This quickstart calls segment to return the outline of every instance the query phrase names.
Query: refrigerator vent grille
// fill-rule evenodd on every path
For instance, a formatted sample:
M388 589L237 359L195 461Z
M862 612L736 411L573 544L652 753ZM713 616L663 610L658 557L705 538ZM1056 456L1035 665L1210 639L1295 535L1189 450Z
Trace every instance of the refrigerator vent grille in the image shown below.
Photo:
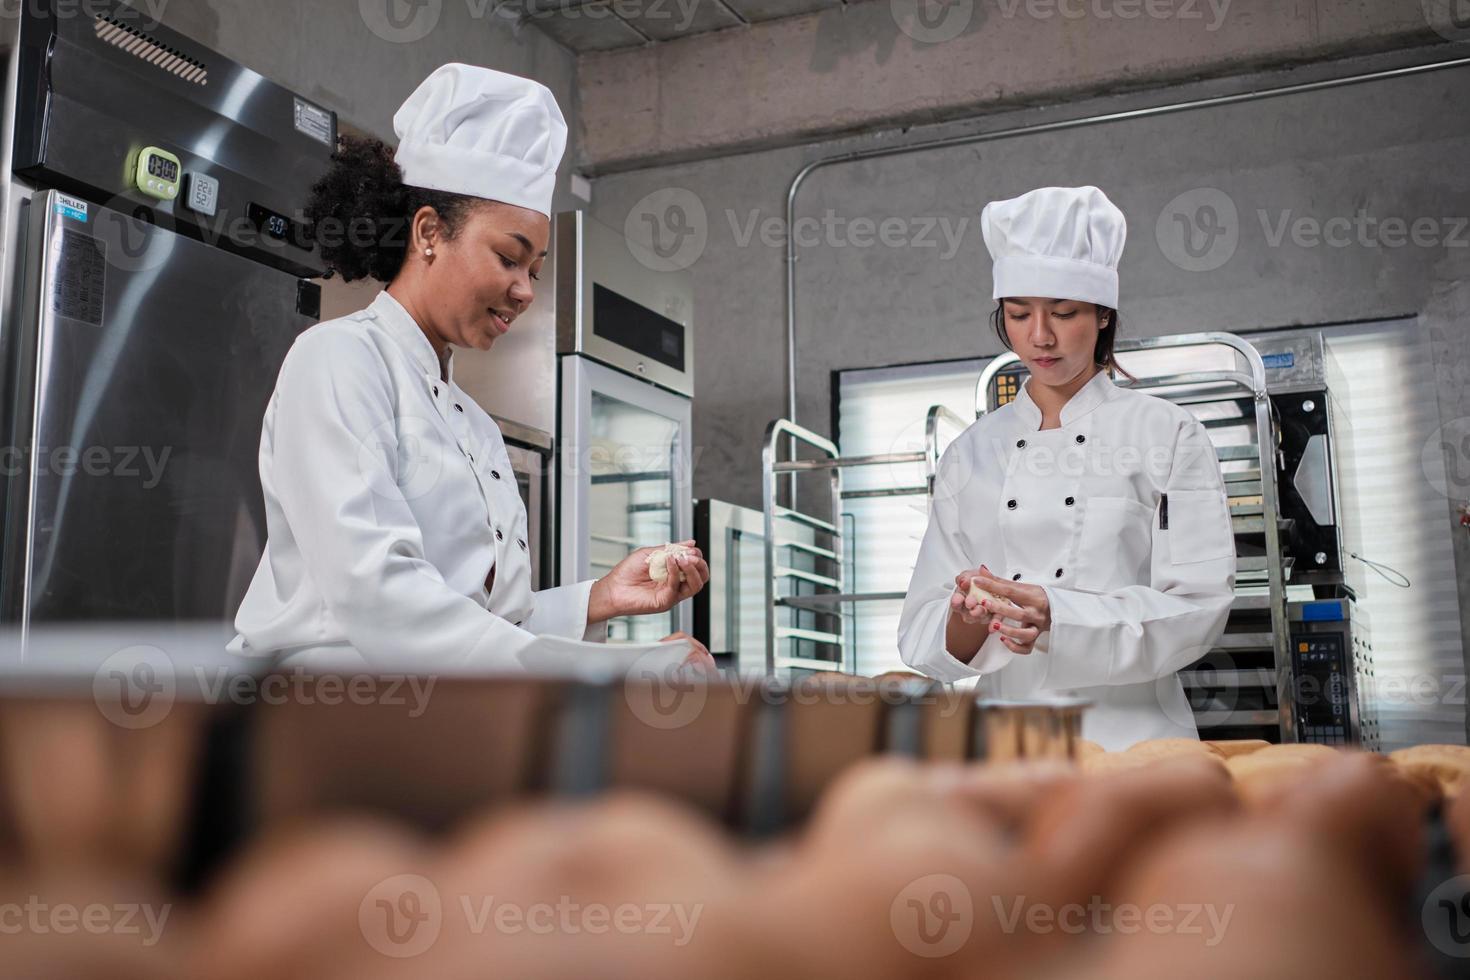
M148 63L198 85L207 85L208 70L206 65L115 19L98 15L94 24L96 34L99 39L141 59Z

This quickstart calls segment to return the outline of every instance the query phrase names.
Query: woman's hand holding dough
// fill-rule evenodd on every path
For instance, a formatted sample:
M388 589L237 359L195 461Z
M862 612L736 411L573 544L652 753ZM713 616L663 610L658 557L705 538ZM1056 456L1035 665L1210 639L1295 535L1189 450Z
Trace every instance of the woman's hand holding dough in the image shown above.
M1049 600L1043 587L1000 579L983 567L974 583L993 597L985 601L984 606L992 617L990 630L999 635L1005 646L1015 654L1030 654L1039 635L1049 631L1051 624Z
M984 568L983 568L963 572L956 576L955 581L956 587L950 598L950 607L951 615L967 626L988 626L991 618L990 614L985 607L986 602L996 597L979 586L978 580Z
M636 550L594 584L589 601L588 622L602 622L616 617L656 614L669 611L680 602L700 592L709 580L710 572L702 554L693 540L678 543L684 550L682 554L667 554L668 545ZM652 575L651 560L656 552L665 552L663 581L656 581Z

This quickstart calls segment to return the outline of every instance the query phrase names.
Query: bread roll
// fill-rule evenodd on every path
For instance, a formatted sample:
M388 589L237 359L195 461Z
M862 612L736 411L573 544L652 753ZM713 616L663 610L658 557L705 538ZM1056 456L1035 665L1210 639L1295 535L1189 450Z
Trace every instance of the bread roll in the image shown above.
M1038 867L1049 866L1080 896L1105 893L1108 882L1136 853L1151 845L1153 838L1171 826L1235 811L1237 804L1221 763L1203 756L1156 760L1102 779L1083 779L1060 789L1041 802L1025 837L1024 850Z
M12 876L8 870L0 873L0 977L30 980L180 980L199 976L188 968L184 949L191 928L183 901L139 880L71 870Z
M895 682L926 681L931 680L924 675L910 671L898 670L890 670L877 675L874 679L881 682Z
M1390 758L1414 757L1421 755L1445 755L1460 758L1470 759L1470 746L1454 744L1438 743L1426 743L1405 748L1389 753Z
M728 929L740 927L743 869L719 829L687 807L642 793L614 792L585 803L530 804L494 812L454 834L424 874L439 895L443 912L433 942L410 958L390 959L366 942L344 948L328 980L397 980L410 977L469 980L491 976L557 980L610 975L662 980L715 974L722 963L738 976L743 954L765 955L754 943L709 946ZM634 928L620 928L612 914L620 910L635 913ZM772 963L763 975L776 974Z
M1253 755L1264 755L1268 757L1300 757L1315 758L1323 761L1337 758L1344 752L1349 750L1313 743L1286 743L1284 744L1270 744L1257 750Z
M1223 758L1229 759L1241 755L1246 755L1268 747L1272 744L1264 740L1250 739L1240 739L1238 740L1208 740L1203 743L1211 748Z
M669 562L671 558L677 558L685 556L691 553L691 549L681 544L669 543L654 551L648 556L647 560L649 575L653 581L661 583L669 578ZM685 581L685 577L681 572L678 579L681 583Z
M1128 870L1114 899L1119 907L1172 909L1182 925L1184 910L1199 910L1189 928L1114 930L1092 947L1088 960L1066 974L1081 980L1173 980L1182 976L1251 977L1260 980L1295 980L1302 977L1372 977L1376 980L1407 980L1424 974L1398 927L1398 916L1385 914L1382 901L1350 866L1350 856L1311 829L1277 819L1260 818L1189 827L1165 839ZM1332 909L1331 915L1302 915L1302 909Z
M1470 777L1470 751L1463 746L1443 745L1422 745L1396 751L1389 754L1389 758L1403 772L1418 783L1432 782L1438 786L1444 797L1458 797Z
M1455 843L1460 873L1470 874L1470 793L1463 793L1450 802L1445 812L1445 823Z
M1079 764L1084 774L1101 776L1148 766L1153 761L1150 757L1126 752L1105 752L1079 757Z
M1162 758L1182 755L1220 757L1220 754L1207 744L1196 739L1184 738L1165 738L1148 740L1134 744L1124 751L1130 754L1144 758Z
M245 852L213 887L203 907L191 975L206 980L254 980L265 977L282 980L323 976L343 952L365 946L361 922L363 902L383 883L401 875L420 873L429 856L416 838L395 826L360 817L313 821L308 827L280 831Z
M1263 806L1313 767L1313 759L1303 753L1271 753L1266 750L1260 750L1254 753L1236 756L1226 760L1225 765L1234 780L1237 792L1242 802L1252 807Z
M1311 831L1314 837L1337 845L1347 864L1364 875L1371 891L1389 898L1384 914L1409 906L1413 884L1424 872L1425 803L1407 784L1397 767L1380 755L1353 751L1323 763L1313 762L1290 787L1266 808L1285 823Z
M880 759L854 765L824 794L788 866L775 872L751 900L755 930L748 937L749 944L781 951L784 961L772 976L838 976L877 980L884 977L938 978L965 975L1008 975L1006 957L1020 955L1034 936L1002 934L988 903L991 894L1015 894L1021 871L1002 821L991 807L967 793L986 794L981 784L1005 771L998 767L927 766L896 759ZM974 930L957 934L963 944L939 958L923 958L909 919L895 921L911 907L968 909ZM735 976L721 964L720 976Z

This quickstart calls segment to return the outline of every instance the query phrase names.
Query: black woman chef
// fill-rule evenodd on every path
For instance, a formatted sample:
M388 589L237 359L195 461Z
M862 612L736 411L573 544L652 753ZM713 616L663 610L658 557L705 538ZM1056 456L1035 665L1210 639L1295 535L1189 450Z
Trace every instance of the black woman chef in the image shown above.
M620 616L661 613L700 590L710 574L698 551L673 560L662 584L650 579L646 550L634 553L600 581L532 592L526 515L498 427L453 381L453 346L489 349L530 305L548 245L553 189L568 130L552 94L539 83L479 67L451 64L436 70L395 115L396 156L375 140L345 138L307 208L327 265L348 281L369 276L390 284L365 311L311 327L297 339L285 360L264 419L259 463L267 516L268 545L236 618L235 652L280 655L286 664L354 668L406 662L471 667L513 666L537 633L581 639L598 623Z
M1112 750L1158 737L1198 737L1177 671L1204 655L1222 632L1233 598L1236 551L1216 453L1202 425L1186 410L1163 399L1116 386L1110 376L1119 292L1117 269L1127 233L1124 216L1097 187L1045 188L985 206L981 227L993 261L996 329L1031 375L1014 401L974 423L950 446L941 463L932 510L900 622L899 645L904 662L935 678L952 682L983 676L986 694L1011 699L1073 694L1095 702L1084 723L1084 735Z

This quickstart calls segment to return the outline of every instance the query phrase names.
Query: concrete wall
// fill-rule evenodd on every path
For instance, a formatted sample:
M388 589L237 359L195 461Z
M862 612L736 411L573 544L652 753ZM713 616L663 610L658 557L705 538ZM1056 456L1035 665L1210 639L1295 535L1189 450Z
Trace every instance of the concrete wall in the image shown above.
M1129 217L1130 239L1122 264L1124 333L1135 336L1359 320L1422 312L1438 327L1447 354L1438 388L1447 419L1462 416L1470 354L1465 322L1450 314L1463 291L1468 234L1448 218L1470 214L1470 192L1458 163L1470 149L1470 120L1454 109L1470 68L1083 129L881 159L819 171L804 187L796 211L809 245L798 250L798 420L820 432L829 429L831 370L993 354L1002 349L989 328L990 264L977 221L983 203L1047 184L1096 183ZM671 228L670 207L694 217L700 227L671 261L688 261L695 280L697 335L695 438L701 453L695 493L759 505L759 441L765 422L785 413L784 240L780 235L786 188L804 162L855 147L892 144L889 133L863 142L843 141L660 168L598 179L593 209L604 222L640 235L650 210ZM1372 218L1427 219L1436 224L1418 246L1371 228L1342 246L1313 242L1298 220L1354 219L1360 210ZM1213 249L1195 263L1182 248L1179 219L1199 220L1213 204L1225 226ZM988 119L987 127L1018 123L1041 113ZM1115 109L1136 100L1100 102L1098 109ZM1288 227L1279 244L1272 240L1284 219ZM888 244L878 233L890 218Z
M584 168L603 173L836 137L881 126L936 122L1017 107L1287 65L1419 45L1458 33L1447 5L1398 0L884 0L694 37L665 45L586 54L581 60L579 81L585 108Z

